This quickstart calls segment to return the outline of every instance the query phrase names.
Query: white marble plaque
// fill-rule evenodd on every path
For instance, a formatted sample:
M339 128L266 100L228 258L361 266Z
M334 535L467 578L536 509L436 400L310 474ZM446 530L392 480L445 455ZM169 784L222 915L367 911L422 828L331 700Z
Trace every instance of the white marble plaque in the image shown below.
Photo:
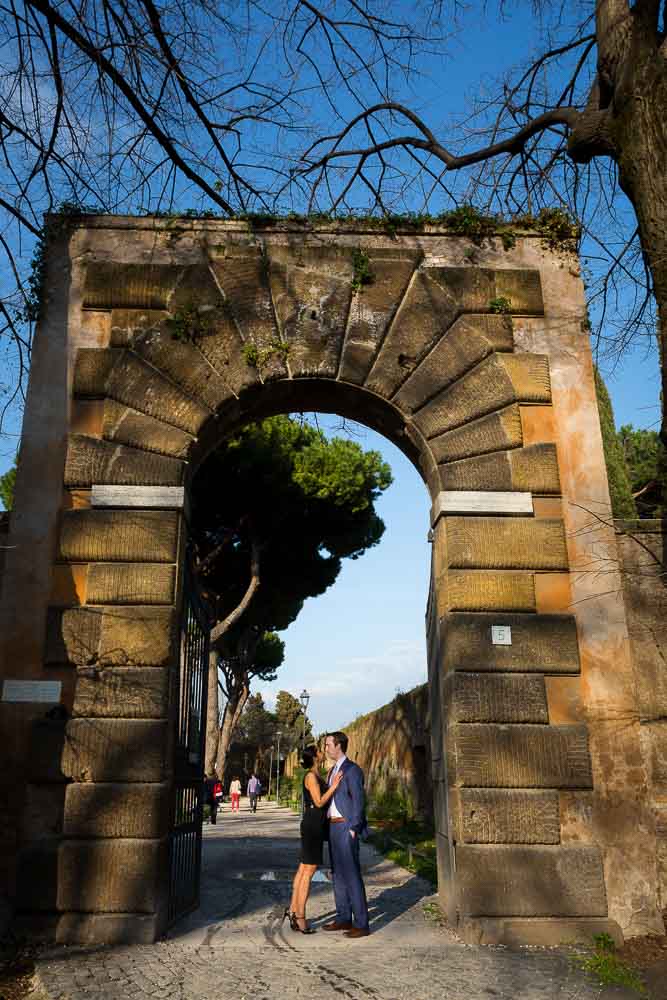
M459 491L442 491L436 496L431 513L431 522L433 526L441 516L452 515L478 514L485 515L503 514L514 515L533 515L533 501L531 492L465 491Z
M185 492L183 487L161 486L135 486L101 485L93 484L91 494L91 507L143 508L164 509L182 509L185 501Z
M8 680L3 681L2 700L6 702L44 703L60 703L62 685L60 681Z
M497 625L495 626L491 626L491 634L492 644L497 645L512 645L511 630L511 626L507 625Z

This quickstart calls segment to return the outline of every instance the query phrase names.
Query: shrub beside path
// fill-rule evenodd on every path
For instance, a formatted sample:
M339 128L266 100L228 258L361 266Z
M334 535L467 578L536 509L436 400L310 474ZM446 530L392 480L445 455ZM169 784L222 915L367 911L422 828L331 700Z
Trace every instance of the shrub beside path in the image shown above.
M298 857L298 817L286 809L262 802L256 815L249 813L244 799L241 813L232 815L225 805L216 826L205 826L201 908L173 927L166 938L153 945L95 948L61 947L42 952L36 960L36 990L41 1000L145 1000L332 1000L336 995L350 1000L603 1000L626 1000L637 995L623 989L601 988L585 979L565 950L484 948L463 944L433 917L435 900L431 885L363 845L363 860L373 932L368 938L350 941L338 933L321 932L308 937L291 931L281 915L290 898L290 878ZM323 872L313 888L308 915L316 928L333 916L333 892Z

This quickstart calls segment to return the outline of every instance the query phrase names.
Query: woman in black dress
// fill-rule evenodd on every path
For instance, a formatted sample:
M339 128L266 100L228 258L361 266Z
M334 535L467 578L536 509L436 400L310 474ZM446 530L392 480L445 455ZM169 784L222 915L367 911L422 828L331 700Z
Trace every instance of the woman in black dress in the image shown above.
M328 803L344 776L338 773L329 788L319 773L320 765L324 759L323 753L314 745L303 750L301 765L307 769L303 784L303 817L301 823L301 849L300 862L294 878L291 902L284 916L289 916L291 929L303 933L315 933L306 923L305 911L312 878L316 870L323 862L323 846L326 834L326 815Z

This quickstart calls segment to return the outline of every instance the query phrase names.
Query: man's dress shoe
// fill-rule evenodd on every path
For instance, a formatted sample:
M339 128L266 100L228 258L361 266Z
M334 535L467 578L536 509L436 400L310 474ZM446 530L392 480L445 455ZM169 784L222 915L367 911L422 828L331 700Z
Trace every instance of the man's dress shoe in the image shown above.
M351 929L346 931L344 935L345 937L354 939L369 936L370 932L368 928L364 928L352 927Z
M340 923L336 921L332 921L323 925L321 930L328 931L349 931L353 929L353 925L350 923Z

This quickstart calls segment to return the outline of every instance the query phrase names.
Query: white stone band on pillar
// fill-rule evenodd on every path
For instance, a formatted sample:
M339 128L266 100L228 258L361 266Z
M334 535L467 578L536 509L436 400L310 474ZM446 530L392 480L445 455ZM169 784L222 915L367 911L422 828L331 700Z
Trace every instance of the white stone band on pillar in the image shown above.
M431 523L433 527L441 516L447 515L484 514L488 515L499 514L533 515L533 501L531 492L465 491L441 491L436 497L431 512Z
M164 509L183 509L185 500L185 491L183 486L145 486L123 485L93 485L91 495L91 507L143 508Z

